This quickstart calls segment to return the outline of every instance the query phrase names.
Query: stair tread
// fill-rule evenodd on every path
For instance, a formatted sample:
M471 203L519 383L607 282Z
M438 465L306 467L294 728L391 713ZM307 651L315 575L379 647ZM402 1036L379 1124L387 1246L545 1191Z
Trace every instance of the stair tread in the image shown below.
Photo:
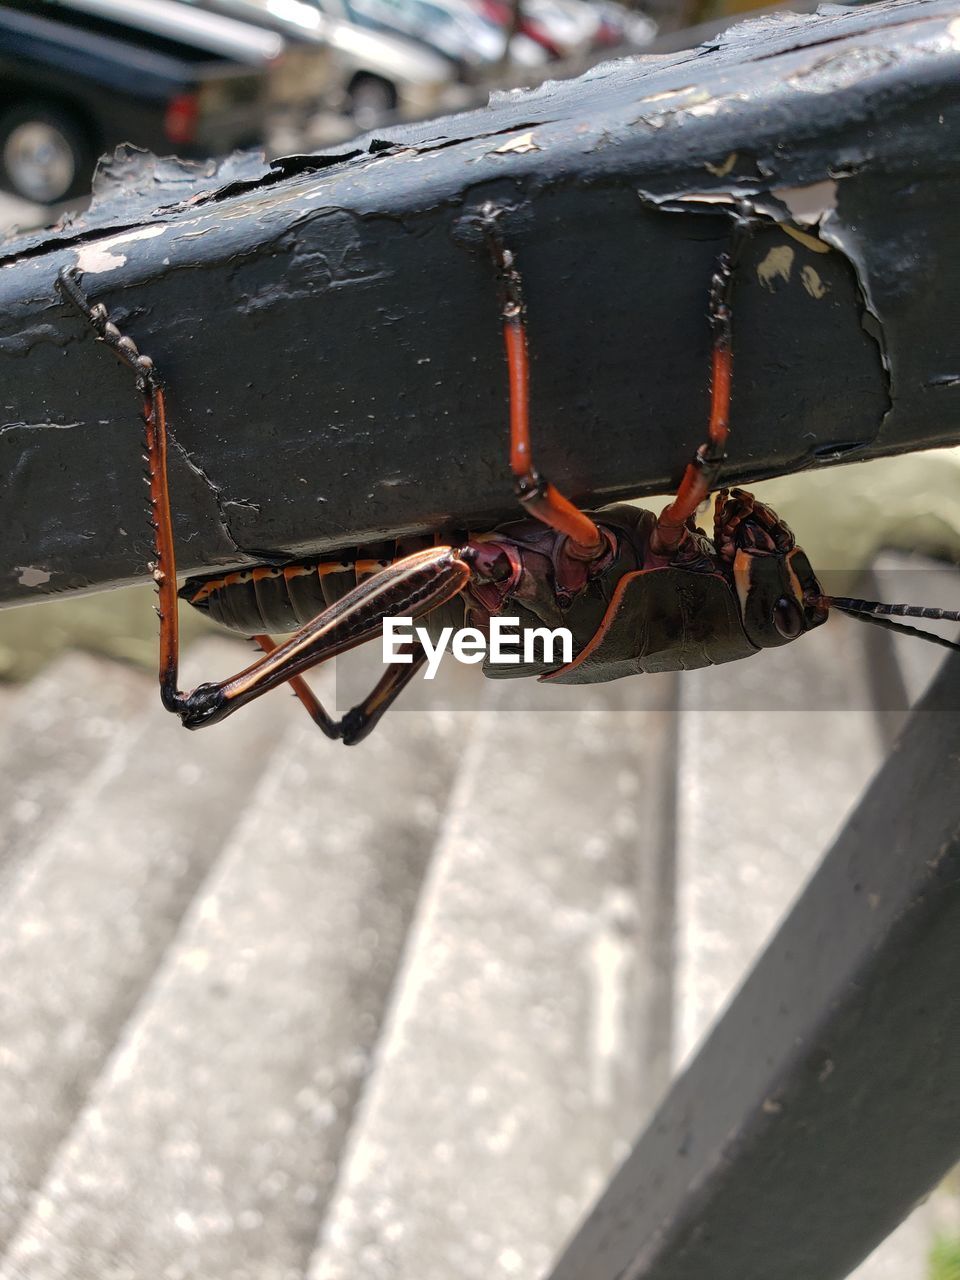
M21 859L57 820L80 786L109 749L113 739L134 712L144 706L155 685L145 674L120 663L73 651L57 659L41 675L6 696L0 715L0 811L5 815L0 835L0 888L8 881Z
M124 733L115 736L98 776L23 864L0 911L0 1115L0 1243L11 1236L47 1164L177 928L179 920L236 821L284 722L285 699L263 699L225 727L189 735L156 703ZM239 646L221 641L204 641L190 655L209 669L235 667Z
M302 1274L332 1181L355 1098L360 1089L456 761L459 718L443 713L389 720L356 752L325 740L302 716L288 732L220 861L192 905L173 946L67 1141L8 1255L6 1275L35 1280L81 1272L103 1279L146 1275L271 1280Z
M659 809L670 752L672 685L659 684L653 711L622 710L623 689L591 689L593 710L569 713L545 709L562 701L549 689L523 714L492 710L479 717L418 911L389 1019L310 1274L312 1280L441 1280L538 1275L623 1150L623 1137L649 1108L659 1087L638 1009L648 970L659 961L650 915L663 904L637 892L637 866L658 862L664 839ZM487 695L506 707L513 699L501 686Z

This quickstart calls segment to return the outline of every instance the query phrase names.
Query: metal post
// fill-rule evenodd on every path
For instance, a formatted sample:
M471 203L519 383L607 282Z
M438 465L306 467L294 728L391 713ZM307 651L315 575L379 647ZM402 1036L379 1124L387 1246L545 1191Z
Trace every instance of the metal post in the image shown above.
M842 1280L938 1181L960 1153L960 654L949 660L812 881L686 1072L679 1078L614 1180L565 1251L550 1280L703 1280L708 1276L750 1280Z

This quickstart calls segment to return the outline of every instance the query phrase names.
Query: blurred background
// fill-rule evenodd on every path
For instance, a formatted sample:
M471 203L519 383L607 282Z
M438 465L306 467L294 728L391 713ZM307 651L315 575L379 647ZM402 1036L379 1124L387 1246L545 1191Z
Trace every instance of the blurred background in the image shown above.
M40 225L68 207L83 207L97 157L125 142L162 154L203 158L250 146L263 147L269 156L320 147L392 121L421 119L483 104L491 89L535 85L544 79L576 75L606 57L691 47L758 6L747 0L649 0L633 7L617 0L5 0L0 7L0 188L12 198L0 204L0 224ZM793 9L815 6L802 0Z
M625 681L591 692L489 682L450 662L435 686L416 685L364 746L348 751L323 741L292 699L275 695L207 734L187 735L157 705L152 593L142 588L0 611L0 1268L1 1280L507 1280L541 1275L794 900L936 668L941 651L837 618L799 644L717 671ZM0 9L0 231L44 224L85 206L97 156L121 143L198 159L256 145L271 155L320 148L371 128L484 104L490 91L578 74L599 59L693 47L758 6L738 0L650 0L637 8L600 0L9 0ZM848 588L874 597L960 608L960 450L841 467L767 483L756 491L786 517L817 568L844 571ZM861 1267L858 1280L959 1280L960 1194L948 1183ZM250 651L197 616L184 618L187 684L245 666ZM317 688L343 708L374 675L370 658L357 654L317 676Z

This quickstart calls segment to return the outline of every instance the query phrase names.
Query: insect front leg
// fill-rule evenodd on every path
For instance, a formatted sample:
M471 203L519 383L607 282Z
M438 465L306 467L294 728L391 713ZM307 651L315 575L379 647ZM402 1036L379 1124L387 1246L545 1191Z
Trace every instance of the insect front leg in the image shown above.
M711 405L706 441L699 446L692 462L687 465L675 498L661 513L651 539L651 547L656 553L668 555L676 550L683 537L686 524L717 484L726 454L732 381L732 297L734 273L743 245L757 222L746 202L739 202L735 216L731 247L719 255L711 283L709 303L709 319L713 333L712 356Z

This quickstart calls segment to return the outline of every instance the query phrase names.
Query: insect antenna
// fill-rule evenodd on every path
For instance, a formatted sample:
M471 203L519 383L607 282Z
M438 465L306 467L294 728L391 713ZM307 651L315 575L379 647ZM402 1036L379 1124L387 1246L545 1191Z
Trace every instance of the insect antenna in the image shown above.
M822 603L839 610L850 616L859 618L885 628L921 638L950 649L960 652L960 643L915 627L892 621L890 616L920 618L951 622L960 622L960 611L902 604L889 604L846 597L822 596Z

